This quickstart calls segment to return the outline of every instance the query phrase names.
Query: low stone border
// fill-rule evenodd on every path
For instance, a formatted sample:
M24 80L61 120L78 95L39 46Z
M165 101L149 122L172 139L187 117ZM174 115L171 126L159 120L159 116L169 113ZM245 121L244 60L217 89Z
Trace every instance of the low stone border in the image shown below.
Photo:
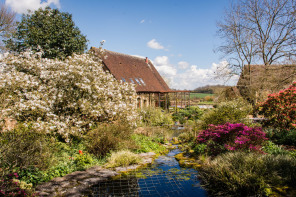
M41 184L36 187L36 192L41 196L58 196L77 197L83 196L85 191L89 188L98 183L102 181L106 181L109 178L120 174L120 172L132 170L136 169L142 166L153 162L154 158L156 154L152 152L147 153L143 153L139 154L142 158L141 164L124 167L118 167L113 170L105 169L99 166L95 166L88 169L84 171L77 171L67 175L63 177L58 177L48 182Z

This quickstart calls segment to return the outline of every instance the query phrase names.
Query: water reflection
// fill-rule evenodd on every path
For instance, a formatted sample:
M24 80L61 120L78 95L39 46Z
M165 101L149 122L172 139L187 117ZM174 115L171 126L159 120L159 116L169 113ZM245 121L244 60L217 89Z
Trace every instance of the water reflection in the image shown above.
M174 149L169 153L165 156L161 156L157 158L151 166L146 168L137 170L127 175L122 175L113 179L106 181L100 183L92 187L92 192L89 196L111 197L120 196L145 196L150 197L154 196L165 197L191 197L195 196L202 197L207 196L206 192L199 186L199 182L197 178L197 170L191 169L181 168L178 163L174 157L177 154L181 152L179 149Z

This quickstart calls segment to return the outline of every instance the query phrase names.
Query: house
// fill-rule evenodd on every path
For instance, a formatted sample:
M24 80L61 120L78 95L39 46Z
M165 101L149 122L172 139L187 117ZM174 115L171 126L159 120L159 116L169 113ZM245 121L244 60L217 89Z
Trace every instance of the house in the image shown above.
M129 83L132 83L136 85L137 99L137 104L139 108L151 106L167 106L168 100L168 94L171 90L155 68L151 61L147 58L143 58L120 53L115 52L107 50L104 50L103 58L102 56L101 58L104 66L104 70L108 71L114 76L116 80ZM92 47L90 50L94 52L95 55L101 55L99 48Z
M272 93L277 92L282 89L286 88L293 83L296 79L296 65L271 65L267 66L261 65L246 65L243 70L238 81L237 86L241 95L252 103L260 102L266 99L268 94Z

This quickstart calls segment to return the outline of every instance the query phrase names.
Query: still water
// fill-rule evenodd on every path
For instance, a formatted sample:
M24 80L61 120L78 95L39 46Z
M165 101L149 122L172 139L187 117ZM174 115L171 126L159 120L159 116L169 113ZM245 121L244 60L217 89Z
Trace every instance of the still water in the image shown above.
M143 168L132 172L127 175L122 175L119 177L111 179L107 181L102 182L92 187L90 196L109 197L113 197L117 196L126 197L128 196L133 197L201 197L206 197L207 195L206 191L201 188L199 184L199 180L197 178L197 171L193 169L187 168L180 168L178 161L173 157L177 154L181 152L178 148L170 151L167 155L163 156L159 156L150 167Z

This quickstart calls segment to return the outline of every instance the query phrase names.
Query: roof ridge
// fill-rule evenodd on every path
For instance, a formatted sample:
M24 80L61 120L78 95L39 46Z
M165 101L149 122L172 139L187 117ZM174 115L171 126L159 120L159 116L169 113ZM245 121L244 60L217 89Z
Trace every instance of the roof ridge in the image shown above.
M134 55L130 55L118 52L112 51L105 49L106 52L108 52L118 55L126 56L131 57L136 59L145 60L145 57L139 57Z

